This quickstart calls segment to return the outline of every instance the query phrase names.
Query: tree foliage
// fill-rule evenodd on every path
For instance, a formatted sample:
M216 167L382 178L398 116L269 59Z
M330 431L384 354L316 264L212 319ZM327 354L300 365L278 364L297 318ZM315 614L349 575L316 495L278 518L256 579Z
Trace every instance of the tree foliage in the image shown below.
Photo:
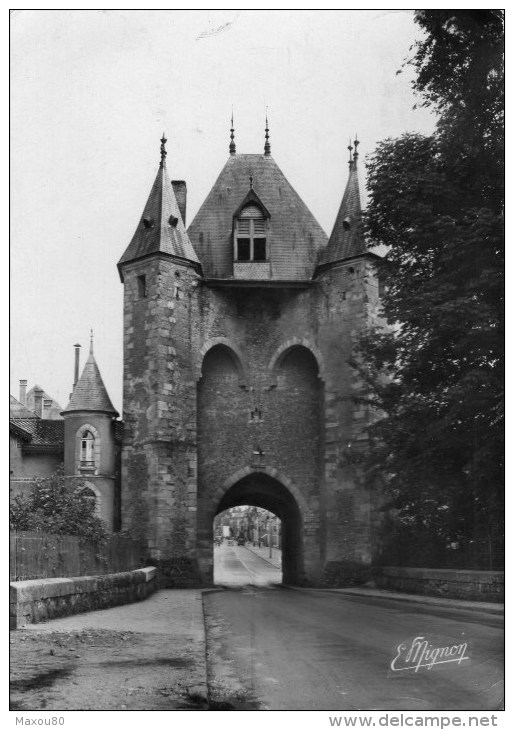
M371 475L378 471L387 478L392 503L405 521L431 531L444 543L467 544L481 536L495 534L502 519L503 418L503 68L502 64L503 30L497 11L417 10L415 18L426 32L411 61L418 73L414 85L424 104L434 106L439 116L435 134L429 137L411 134L380 143L367 165L370 201L366 216L367 233L374 245L387 245L387 253L378 265L379 276L386 289L381 310L390 329L365 334L360 345L359 369L369 384L370 400L381 415L370 430L373 446L369 466Z
M104 523L95 513L95 498L83 480L70 480L65 478L62 469L50 477L36 479L28 495L18 495L14 497L10 506L10 529L21 531L40 530L57 535L74 535L101 542L105 539L107 534Z

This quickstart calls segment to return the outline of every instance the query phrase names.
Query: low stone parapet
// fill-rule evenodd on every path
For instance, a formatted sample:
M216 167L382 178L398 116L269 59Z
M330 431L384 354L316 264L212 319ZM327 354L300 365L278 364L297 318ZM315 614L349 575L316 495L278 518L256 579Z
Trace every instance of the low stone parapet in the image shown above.
M379 569L375 578L376 585L381 588L415 594L500 603L504 601L504 571L498 571L436 569L412 568L387 566Z
M134 571L96 576L69 578L55 578L10 582L10 628L15 629L29 623L34 623L82 612L125 604L144 599L157 589L157 569L153 567L146 567Z

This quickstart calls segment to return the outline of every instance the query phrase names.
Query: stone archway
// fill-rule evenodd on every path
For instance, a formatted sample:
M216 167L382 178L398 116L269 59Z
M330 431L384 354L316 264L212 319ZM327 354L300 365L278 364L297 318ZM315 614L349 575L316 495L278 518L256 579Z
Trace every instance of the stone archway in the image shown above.
M204 576L205 582L210 583L212 579L213 551L213 540L212 523L216 514L235 506L246 505L261 507L275 514L282 521L282 572L283 582L290 585L302 585L306 583L304 553L304 517L302 513L302 506L289 488L275 477L264 471L243 470L243 475L224 490L218 490L215 499L205 511L202 520L203 533L202 550L205 554L201 557L199 562L208 574Z

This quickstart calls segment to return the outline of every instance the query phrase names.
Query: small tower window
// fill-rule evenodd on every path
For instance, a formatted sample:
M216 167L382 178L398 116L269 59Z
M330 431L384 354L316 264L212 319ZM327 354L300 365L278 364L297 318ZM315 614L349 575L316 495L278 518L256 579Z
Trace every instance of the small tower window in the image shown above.
M86 430L82 435L81 439L80 450L80 467L94 467L94 436L90 431Z
M139 298L145 298L147 297L147 293L146 276L142 275L137 277L137 281L138 291Z
M383 280L379 279L378 286L378 294L380 298L382 298L388 293L389 289L389 287L385 284Z
M241 262L259 261L263 262L268 260L267 240L266 231L266 221L261 210L258 206L251 204L242 209L240 216L235 221L235 248L234 255L236 261Z

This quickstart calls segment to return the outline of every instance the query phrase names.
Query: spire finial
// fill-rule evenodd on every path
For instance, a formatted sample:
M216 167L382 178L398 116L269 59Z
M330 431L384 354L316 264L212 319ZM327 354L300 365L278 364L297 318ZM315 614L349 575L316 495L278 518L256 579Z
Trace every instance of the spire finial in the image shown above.
M163 135L160 141L161 141L160 151L161 157L160 166L161 168L166 166L166 157L167 153L165 147L167 140L165 136L165 133L163 131Z
M94 354L93 353L93 329L91 329L90 332L90 355Z
M350 166L351 167L353 161L352 156L352 149L353 151L352 142L350 138L349 144L347 148L349 151L349 158L348 163Z
M360 143L357 137L357 133L356 132L354 143L354 152L353 159L356 165L357 161L357 159L359 155L358 150L358 146Z
M249 178L250 184L250 189L253 190L253 177L251 173Z
M265 132L265 136L264 155L266 156L270 156L271 150L269 140L269 130L268 123L267 110L267 106L266 109L266 119Z
M236 153L236 146L234 140L235 135L234 134L234 128L233 111L233 107L232 110L231 121L230 138L230 142L229 149L230 155L235 155Z

